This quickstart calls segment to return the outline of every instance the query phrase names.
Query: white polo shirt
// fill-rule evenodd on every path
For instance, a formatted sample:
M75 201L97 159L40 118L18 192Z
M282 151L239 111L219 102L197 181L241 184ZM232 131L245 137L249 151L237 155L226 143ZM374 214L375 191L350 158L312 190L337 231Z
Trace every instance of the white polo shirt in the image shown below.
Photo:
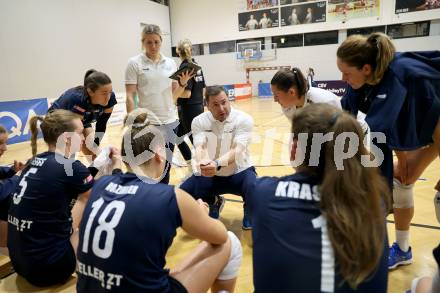
M130 58L125 72L125 84L137 84L137 91L139 99L139 108L146 108L154 114L149 117L152 124L168 124L177 120L177 110L173 101L172 90L172 81L169 77L177 70L177 65L173 59L160 55L160 61L156 64L144 54L140 54Z
M342 108L340 102L340 98L331 92L320 88L314 87L310 87L306 94L305 95L305 105L309 103L326 103L334 106L340 109ZM293 107L288 107L284 108L283 106L282 110L285 116L290 120L293 118L293 115L296 110L296 106L291 106Z
M306 101L305 105L309 103L326 103L334 106L339 109L342 109L340 102L341 99L336 95L331 92L330 91L315 87L310 87L308 92L305 94ZM363 130L368 136L370 135L369 127L365 120L365 114L359 112L357 118L357 119ZM287 108L282 107L282 110L285 116L291 121L296 110L295 106L291 107L285 107ZM369 142L369 137L368 139Z
M195 117L192 123L192 130L194 145L196 147L207 143L209 158L213 160L217 159L229 151L236 144L240 144L245 147L243 153L238 155L234 163L224 166L217 172L217 176L230 176L238 173L252 166L250 159L248 147L251 141L251 137L253 128L253 121L252 117L244 112L235 109L231 107L231 112L225 121L221 122L215 119L210 111L205 112Z

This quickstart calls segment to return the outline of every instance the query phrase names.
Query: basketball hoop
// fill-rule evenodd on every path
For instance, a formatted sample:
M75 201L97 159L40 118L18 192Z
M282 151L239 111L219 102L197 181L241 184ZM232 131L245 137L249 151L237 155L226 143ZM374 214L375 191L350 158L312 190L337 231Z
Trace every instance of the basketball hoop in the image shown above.
M243 56L245 61L249 61L254 55L254 50L251 48L247 48L249 49L245 49L243 52Z

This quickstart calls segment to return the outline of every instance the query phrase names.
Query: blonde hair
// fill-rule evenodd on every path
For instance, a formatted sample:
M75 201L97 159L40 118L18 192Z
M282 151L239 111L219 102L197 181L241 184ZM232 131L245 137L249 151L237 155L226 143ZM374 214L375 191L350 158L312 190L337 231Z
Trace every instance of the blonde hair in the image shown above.
M302 163L304 167L317 174L323 179L320 188L321 197L320 209L327 222L328 233L342 277L351 287L355 288L372 274L378 266L383 252L386 230L385 215L389 205L390 195L389 187L379 173L378 168L364 167L361 163L361 156L369 154L365 147L360 143L355 155L343 161L343 170L337 170L335 163L335 141L337 136L345 132L355 133L362 143L364 137L362 129L356 120L349 114L327 104L315 103L296 111L292 121L292 131L294 139L298 139L298 134L307 132L308 136L304 162L309 162L312 146L313 133L331 134L333 139L323 144L320 153L318 166L313 167Z
M165 148L165 141L163 136L156 126L150 124L147 113L143 109L139 108L129 113L124 120L124 126L125 130L123 135L121 147L121 154L124 159L124 163L126 164L138 166L148 162L153 157L155 150L159 147Z
M30 119L31 141L32 153L34 157L37 153L37 147L38 127L37 122L40 121L40 128L43 134L44 141L49 145L55 145L60 135L61 135L65 132L72 132L75 130L75 126L73 122L74 119L79 119L82 117L70 111L62 109L57 109L46 114L46 116L35 116Z
M366 64L372 65L373 74L368 83L373 84L378 84L381 80L393 58L396 50L390 38L386 35L377 31L367 36L357 35L353 35L347 38L339 47L337 51L337 56L342 62L346 63L350 66L354 66L358 69L360 69Z
M159 26L154 24L146 24L143 29L141 35L141 41L144 42L146 35L151 34L155 34L159 36L162 42L162 34L161 30Z
M179 41L178 45L176 48L176 52L182 60L186 60L191 61L192 57L192 46L191 42L187 39Z

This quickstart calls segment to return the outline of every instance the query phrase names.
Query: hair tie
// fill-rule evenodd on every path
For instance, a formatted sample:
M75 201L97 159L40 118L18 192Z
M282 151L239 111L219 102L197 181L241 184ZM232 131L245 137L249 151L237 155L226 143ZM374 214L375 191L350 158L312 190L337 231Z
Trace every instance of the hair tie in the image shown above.
M36 125L37 129L38 129L42 130L41 129L42 120L38 119L37 118Z
M144 122L140 123L136 123L132 124L132 127L138 128L142 128L147 127L150 123L148 119L147 118Z

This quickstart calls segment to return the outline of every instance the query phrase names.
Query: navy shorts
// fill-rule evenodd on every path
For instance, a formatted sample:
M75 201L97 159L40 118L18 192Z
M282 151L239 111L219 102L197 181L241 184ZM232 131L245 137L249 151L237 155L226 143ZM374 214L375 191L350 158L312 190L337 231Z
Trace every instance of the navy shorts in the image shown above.
M170 287L170 293L188 293L188 291L179 281L174 278L170 276L168 276L169 283Z
M223 194L232 194L242 196L244 201L246 201L247 188L250 182L256 181L256 172L254 167L250 167L236 174L229 176L222 176L206 177L193 175L181 184L180 188L188 193L196 199L201 199L209 204L213 204L216 196Z

